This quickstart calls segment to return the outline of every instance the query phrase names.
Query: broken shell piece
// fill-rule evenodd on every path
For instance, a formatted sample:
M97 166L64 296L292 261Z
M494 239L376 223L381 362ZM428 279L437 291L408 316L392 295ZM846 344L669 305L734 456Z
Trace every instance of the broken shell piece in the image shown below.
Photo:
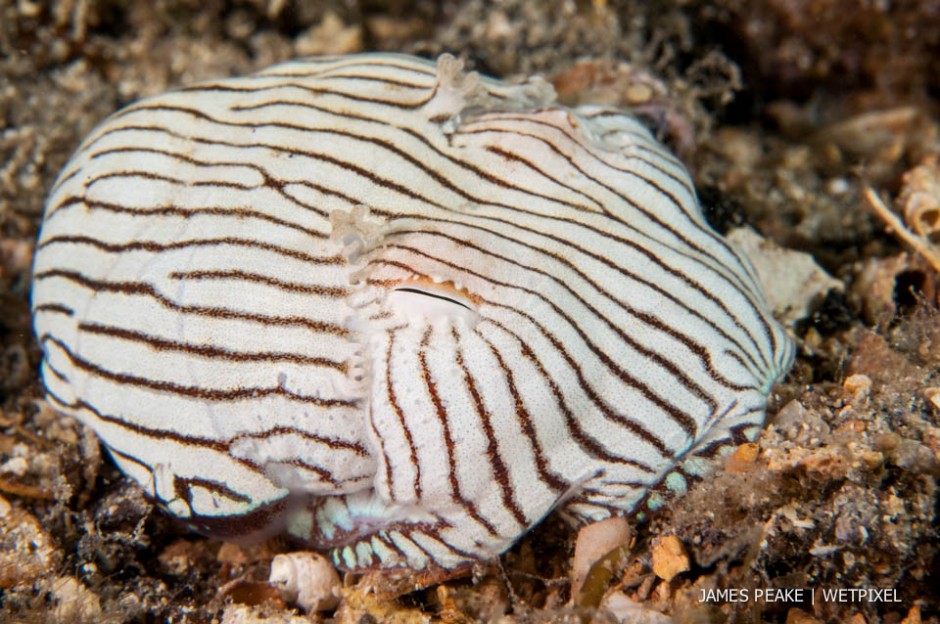
M858 393L862 393L867 395L870 391L872 386L872 381L869 376L862 374L852 374L843 381L843 388L848 394L853 395Z
M898 238L911 247L929 263L935 271L940 272L940 250L931 244L930 240L907 229L901 219L896 216L886 204L871 187L865 187L864 192L865 198L872 209Z
M935 410L940 414L940 387L928 387L923 392L924 395L932 405Z
M930 118L922 111L914 107L904 106L886 110L872 111L856 115L828 126L819 132L814 138L815 143L835 146L839 151L853 159L859 159L877 163L895 163L902 156L914 148L931 135Z
M272 562L269 583L278 590L285 601L295 604L307 612L333 609L338 605L339 601L336 591L340 586L340 579L332 564L320 554L307 551L276 555Z
M664 537L654 546L652 554L652 567L656 576L667 582L671 581L675 576L690 569L690 561L681 542L675 535L669 535Z
M748 471L755 465L760 453L760 448L758 444L754 443L745 443L738 446L732 454L727 459L725 465L725 469L729 472L739 473Z
M940 164L936 155L931 155L923 160L920 164L904 174L902 190L898 200L899 205L903 207L904 220L911 229L918 235L935 243L940 243Z
M644 606L640 603L636 602L622 592L617 592L608 595L604 600L601 606L612 613L619 622L638 624L669 624L674 621L672 617Z
M852 292L862 303L862 318L872 326L885 327L897 314L897 305L895 301L895 293L899 277L915 268L912 259L905 251L896 256L884 258L871 258L864 262L861 270L852 285Z
M748 257L756 270L767 301L778 319L791 328L800 320L807 317L832 288L841 292L844 288L842 282L828 275L814 260L810 254L786 249L763 237L750 227L735 228L727 234L727 239L737 244Z
M68 576L66 577L59 577L51 581L51 591L53 598L53 609L51 614L54 621L62 623L99 621L102 616L102 610L99 597L86 587L76 577Z
M607 555L630 541L631 531L627 520L621 517L614 517L582 527L578 534L572 564L572 596L574 601L579 604L583 604L582 595L587 590L586 583L597 565L603 563ZM601 584L605 590L612 573L608 568L608 574ZM601 598L599 593L596 597Z
M225 584L220 588L219 593L228 603L241 605L254 606L268 604L283 609L287 609L287 604L277 589L268 583L261 581L253 581L241 576Z

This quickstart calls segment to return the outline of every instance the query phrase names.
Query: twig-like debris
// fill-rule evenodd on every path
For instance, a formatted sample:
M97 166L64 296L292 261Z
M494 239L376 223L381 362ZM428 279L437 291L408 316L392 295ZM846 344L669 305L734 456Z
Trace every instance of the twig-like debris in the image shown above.
M54 500L53 494L38 487L20 483L3 478L0 478L0 492L20 497L43 500Z
M929 241L911 232L870 186L866 186L864 190L865 197L869 204L878 216L882 219L898 238L911 247L928 261L935 271L940 272L940 250L933 247Z

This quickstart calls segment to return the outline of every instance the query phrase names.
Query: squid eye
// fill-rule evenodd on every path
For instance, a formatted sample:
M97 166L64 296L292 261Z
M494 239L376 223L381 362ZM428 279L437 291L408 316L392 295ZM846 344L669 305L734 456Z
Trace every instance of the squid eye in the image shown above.
M389 296L389 303L395 310L408 316L419 316L430 319L439 317L462 318L467 322L473 324L478 318L476 309L471 300L461 292L445 285L423 284L410 284L399 286L393 289Z
M472 312L475 311L469 305L453 297L427 290L411 287L401 287L395 289L395 292L411 293L437 299L456 305L460 306Z

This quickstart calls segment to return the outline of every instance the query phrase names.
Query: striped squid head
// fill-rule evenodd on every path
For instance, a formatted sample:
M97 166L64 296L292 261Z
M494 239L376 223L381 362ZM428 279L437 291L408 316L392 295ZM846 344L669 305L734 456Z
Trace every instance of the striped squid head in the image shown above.
M432 527L445 532L457 559L471 559L456 553L500 553L554 505L563 486L554 474L545 483L533 478L539 469L546 474L544 457L562 431L542 432L543 450L535 439L532 417L521 403L521 392L533 397L546 389L518 377L532 370L520 364L528 348L498 313L509 306L522 309L517 290L496 288L501 277L487 254L470 252L482 241L437 228L433 223L412 218L382 220L356 208L348 213L333 214L333 238L341 243L351 267L350 326L360 339L363 362L363 417L377 464L374 490L365 503L358 494L345 498L345 504L327 503L331 511L316 514L343 528L335 530L349 541L380 529L379 535L395 535L399 525L410 531ZM367 565L370 557L359 554L346 565ZM505 251L489 239L487 249L497 255ZM535 487L523 487L524 481L535 482Z
M479 320L478 308L484 302L480 296L471 292L461 283L458 272L447 267L426 239L429 233L433 241L434 229L424 227L423 231L409 232L410 228L423 227L412 219L400 219L390 223L371 217L363 207L357 207L348 213L334 212L331 216L334 240L343 246L343 254L350 265L350 282L353 288L349 304L357 312L351 320L352 327L365 341L376 334L393 334L405 331L424 334L433 326L443 329L452 325L468 328L474 328Z

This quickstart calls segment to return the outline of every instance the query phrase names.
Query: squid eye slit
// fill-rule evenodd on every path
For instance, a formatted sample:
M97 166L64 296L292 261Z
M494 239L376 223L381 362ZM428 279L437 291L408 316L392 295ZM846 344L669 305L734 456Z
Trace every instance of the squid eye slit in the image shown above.
M464 308L472 312L476 311L466 304L458 300L442 294L430 292L416 288L406 287L399 287L394 289L397 292L404 292L422 295L450 303Z
M408 319L420 318L427 319L461 319L471 326L475 325L479 318L473 297L461 289L449 283L423 283L407 282L395 285L388 294L388 303L391 309Z

